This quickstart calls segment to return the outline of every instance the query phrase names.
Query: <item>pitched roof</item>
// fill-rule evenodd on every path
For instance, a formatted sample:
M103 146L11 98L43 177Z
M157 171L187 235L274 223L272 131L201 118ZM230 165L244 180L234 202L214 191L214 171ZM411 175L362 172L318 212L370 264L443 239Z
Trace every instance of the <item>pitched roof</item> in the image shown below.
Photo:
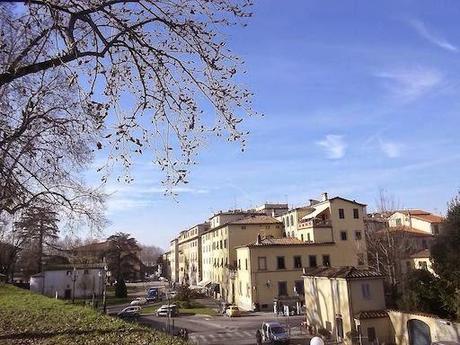
M352 279L375 278L383 278L383 275L381 273L368 269L363 269L350 266L338 267L326 267L322 266L320 267L311 267L303 269L303 276L310 277L318 277L337 278Z
M443 220L444 219L440 216L433 214L424 214L414 215L410 214L415 218L419 219L432 223L441 223Z
M397 210L392 213L402 213L406 215L410 215L409 214L413 216L418 215L427 215L431 213L420 209L405 209L403 210Z
M430 258L431 256L429 249L424 249L411 255L411 258Z
M389 316L388 315L387 311L383 310L375 310L373 311L362 311L356 314L355 314L354 318L357 319L361 320L366 319L385 318Z
M397 233L406 234L411 236L424 237L433 237L433 234L407 226L398 226L396 227L391 227L386 229L382 229L377 231L378 234L382 233L382 234L388 231L391 233Z
M281 221L278 220L270 216L264 215L259 215L261 214L257 215L252 215L248 217L246 217L242 219L230 222L227 224L281 224Z
M239 247L248 247L271 246L309 246L321 246L334 244L334 242L324 242L320 243L310 242L304 242L299 239L291 237L286 237L276 238L272 236L268 236L263 238L258 242L258 240L245 245Z

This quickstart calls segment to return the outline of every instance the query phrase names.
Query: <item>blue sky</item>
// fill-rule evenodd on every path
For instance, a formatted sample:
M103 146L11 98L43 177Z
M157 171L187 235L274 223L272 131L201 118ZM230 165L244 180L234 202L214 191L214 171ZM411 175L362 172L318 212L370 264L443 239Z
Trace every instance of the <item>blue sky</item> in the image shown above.
M445 211L447 203L460 187L460 97L460 30L458 26L460 7L455 1L331 1L266 1L258 0L254 8L255 15L246 28L235 27L228 32L231 49L244 59L247 72L244 83L255 92L255 109L264 114L264 118L250 118L243 126L251 131L247 149L243 154L238 145L212 139L202 151L186 185L177 189L179 196L175 199L163 196L159 173L147 160L139 162L133 169L134 184L126 185L110 181L106 188L111 194L107 211L111 224L105 231L105 235L118 231L129 232L141 242L166 248L170 239L180 231L208 218L214 211L255 206L266 201L287 202L292 206L299 206L324 191L366 203L370 212L374 209L379 188L384 188L397 199L402 207L420 208L440 213Z

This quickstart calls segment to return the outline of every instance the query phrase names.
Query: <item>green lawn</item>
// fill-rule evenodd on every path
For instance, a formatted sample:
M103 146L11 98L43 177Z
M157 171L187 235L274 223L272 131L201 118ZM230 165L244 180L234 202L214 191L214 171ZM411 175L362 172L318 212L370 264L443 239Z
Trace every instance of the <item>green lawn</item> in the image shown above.
M28 345L75 345L145 345L149 344L162 345L186 344L178 338L173 338L160 332L156 331L101 314L90 308L74 305L19 289L9 285L0 285L0 344L11 345L15 344Z

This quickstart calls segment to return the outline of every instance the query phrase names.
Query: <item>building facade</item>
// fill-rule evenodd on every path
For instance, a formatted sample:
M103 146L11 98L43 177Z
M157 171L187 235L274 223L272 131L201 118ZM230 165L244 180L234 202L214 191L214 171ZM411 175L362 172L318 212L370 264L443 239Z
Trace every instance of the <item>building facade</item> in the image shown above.
M328 333L332 339L338 342L368 344L391 343L395 335L391 333L390 320L386 311L384 292L383 277L380 273L365 269L360 269L352 267L318 267L316 268L305 268L303 272L305 300L306 306L306 321L308 326L315 331L324 334Z
M236 247L251 242L259 234L266 236L282 237L283 231L282 223L272 217L261 214L246 214L246 217L236 220L227 220L227 223L211 221L215 226L206 231L202 236L202 265L204 274L203 278L205 282L212 282L217 296L229 302L235 302L235 291L236 269L238 266L236 251Z
M202 262L201 257L202 253L201 246L201 234L209 228L209 223L201 223L203 224L198 224L191 228L180 233L177 243L178 251L178 281L182 284L197 285L202 279Z
M43 294L52 297L65 299L98 297L102 295L105 278L105 270L102 265L88 264L83 265L62 265L55 267L49 267L39 274L33 275L30 279L30 290L34 292Z

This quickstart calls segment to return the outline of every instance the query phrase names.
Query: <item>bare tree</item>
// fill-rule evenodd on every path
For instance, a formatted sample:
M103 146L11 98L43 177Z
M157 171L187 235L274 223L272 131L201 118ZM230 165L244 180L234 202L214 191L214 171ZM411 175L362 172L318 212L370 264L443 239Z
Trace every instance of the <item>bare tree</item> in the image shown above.
M49 71L58 71L65 76L69 88L63 88L61 96L77 93L84 105L99 113L96 129L103 132L103 137L93 142L93 148L105 149L111 161L101 168L108 172L117 161L127 168L132 164L132 154L142 154L147 148L153 152L153 160L165 174L163 181L167 187L186 182L188 169L198 149L209 134L226 135L229 140L238 140L244 145L244 132L238 128L243 116L251 113L251 93L235 81L242 62L226 48L223 34L219 32L227 26L239 23L241 19L251 16L249 0L184 1L180 0L30 0L17 10L3 4L0 13L0 95L2 103L16 88L20 92L29 84L35 91L41 83L39 78L29 79L33 76L42 75L48 77ZM29 89L20 99L32 96ZM81 127L84 133L93 126ZM74 109L68 107L68 111L73 115ZM19 113L23 107L14 110ZM129 181L129 174L124 177Z
M402 229L391 229L388 224L388 219L393 213L399 209L399 203L393 195L389 195L384 189L379 189L379 194L376 200L377 212L373 217L368 219L366 223L366 237L368 261L369 267L384 274L387 282L387 302L389 306L396 304L396 294L400 291L403 278L401 268L402 260L412 253L413 249L413 242L408 234L404 231L397 231ZM375 226L376 221L379 225Z

